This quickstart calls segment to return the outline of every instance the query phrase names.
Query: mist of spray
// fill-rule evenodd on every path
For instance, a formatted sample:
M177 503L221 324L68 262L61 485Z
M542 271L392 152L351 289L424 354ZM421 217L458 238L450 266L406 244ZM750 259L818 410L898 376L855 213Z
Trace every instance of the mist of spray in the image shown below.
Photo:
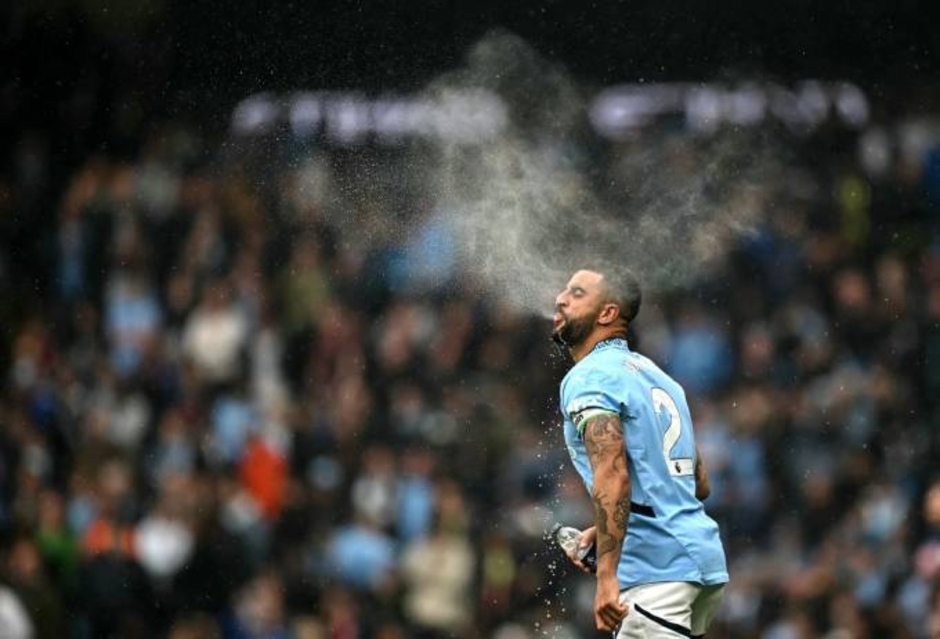
M641 134L612 153L589 148L597 144L588 124L582 90L556 65L541 58L521 39L503 31L489 34L469 52L467 66L438 79L427 91L432 100L455 88L481 87L497 93L509 107L510 124L504 134L477 145L441 144L428 177L440 209L449 215L465 274L481 282L488 292L527 312L548 314L555 294L574 270L605 258L635 271L647 292L688 286L725 256L733 242L758 224L768 187L778 173L770 145L755 132L718 133L706 140L694 141L685 134ZM611 155L594 165L598 153Z

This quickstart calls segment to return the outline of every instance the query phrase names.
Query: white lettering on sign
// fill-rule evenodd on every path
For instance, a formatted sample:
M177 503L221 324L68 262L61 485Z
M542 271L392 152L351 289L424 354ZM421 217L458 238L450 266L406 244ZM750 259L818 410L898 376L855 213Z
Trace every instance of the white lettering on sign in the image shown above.
M370 139L386 144L397 144L415 136L464 143L484 142L502 134L510 124L508 107L498 95L481 88L445 89L431 95L384 95L373 98L354 92L310 91L281 96L266 92L247 97L234 108L231 130L238 135L258 135L286 129L296 136L324 135L327 140L338 145L356 145ZM627 139L637 131L664 118L680 118L692 133L711 134L724 125L753 126L772 119L780 122L796 134L808 133L832 117L857 130L867 125L871 111L866 96L858 87L847 82L824 82L807 79L791 88L771 83L746 82L736 85L717 83L683 83L627 84L604 89L588 104L588 117L598 135L615 140Z
M484 141L500 134L508 124L508 114L504 103L495 95L482 89L447 90L433 97L384 96L374 99L352 92L301 92L282 98L267 92L250 96L237 105L232 115L232 131L240 135L263 135L287 126L293 135L301 137L322 134L331 142L341 145L359 145L372 135L382 143L395 144L409 137L432 137L449 141L466 142Z
M594 128L603 136L613 139L626 139L642 127L661 117L682 116L691 131L698 133L711 133L724 124L752 126L772 117L780 121L796 133L810 132L832 116L849 126L860 129L868 122L869 106L864 93L856 86L845 82L829 84L808 79L791 89L775 84L746 83L739 86L720 84L634 84L617 86L603 91L592 103L589 115Z

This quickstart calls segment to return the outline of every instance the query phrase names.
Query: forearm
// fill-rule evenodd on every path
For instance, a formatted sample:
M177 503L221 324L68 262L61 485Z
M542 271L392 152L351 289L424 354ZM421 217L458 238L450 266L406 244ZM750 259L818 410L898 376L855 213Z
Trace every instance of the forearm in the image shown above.
M619 585L617 570L626 533L630 507L630 478L626 455L625 433L618 413L603 411L585 420L583 435L586 449L592 470L592 500L595 508L597 589L595 599L595 621L599 630L609 631L615 629L627 613L627 609L619 600Z
M626 533L630 509L630 497L631 491L629 475L625 471L621 453L620 463L614 460L600 468L595 468L592 498L595 511L597 562L597 576L616 574Z
M595 511L597 568L598 578L606 578L616 574L629 517L631 492L629 471L626 459L624 434L619 415L606 412L591 417L585 425L584 432L585 443L593 474L592 499Z

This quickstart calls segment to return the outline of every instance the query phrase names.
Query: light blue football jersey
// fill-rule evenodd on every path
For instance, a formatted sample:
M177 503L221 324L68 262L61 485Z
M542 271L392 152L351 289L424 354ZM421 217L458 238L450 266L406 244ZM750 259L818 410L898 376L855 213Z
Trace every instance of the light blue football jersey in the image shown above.
M618 569L618 576L621 588L652 582L679 581L711 585L728 582L725 556L716 522L706 514L703 504L695 496L694 468L696 452L691 417L683 388L650 360L629 349L625 340L614 338L600 343L568 372L560 387L565 440L573 463L591 494L593 475L580 428L596 410L618 413L624 428L631 485L632 508Z

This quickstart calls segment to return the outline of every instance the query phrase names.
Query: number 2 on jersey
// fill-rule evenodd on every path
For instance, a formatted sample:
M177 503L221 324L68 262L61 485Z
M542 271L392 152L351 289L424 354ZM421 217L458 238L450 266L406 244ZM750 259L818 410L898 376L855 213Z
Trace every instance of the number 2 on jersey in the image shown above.
M677 405L673 398L662 388L654 387L651 391L654 411L658 417L664 407L669 415L669 424L665 431L663 439L663 453L667 467L671 475L675 477L694 475L694 460L690 458L674 458L671 453L678 443L682 433L682 422L680 413Z

